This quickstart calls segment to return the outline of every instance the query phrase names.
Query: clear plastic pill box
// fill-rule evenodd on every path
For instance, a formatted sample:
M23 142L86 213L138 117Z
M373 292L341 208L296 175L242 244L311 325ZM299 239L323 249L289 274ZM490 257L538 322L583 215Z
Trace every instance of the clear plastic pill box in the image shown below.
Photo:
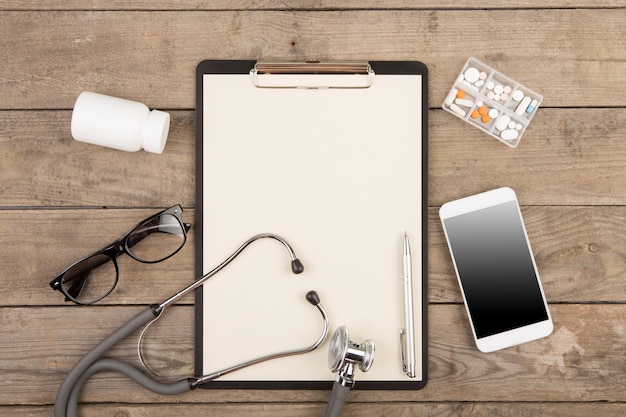
M477 59L470 56L445 99L442 108L478 128L511 147L516 147L542 100L542 96Z

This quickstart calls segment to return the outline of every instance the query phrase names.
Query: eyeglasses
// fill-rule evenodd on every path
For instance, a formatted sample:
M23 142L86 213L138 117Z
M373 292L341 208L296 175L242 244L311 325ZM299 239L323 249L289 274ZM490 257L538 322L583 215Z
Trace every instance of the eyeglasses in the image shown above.
M178 204L142 221L117 240L98 251L75 262L65 270L56 278L50 282L50 286L55 290L62 292L66 297L65 301L70 301L82 305L88 305L96 303L111 293L118 281L119 269L116 258L125 253L141 263L156 263L167 259L174 255L184 246L191 224L183 222L181 217L182 209Z

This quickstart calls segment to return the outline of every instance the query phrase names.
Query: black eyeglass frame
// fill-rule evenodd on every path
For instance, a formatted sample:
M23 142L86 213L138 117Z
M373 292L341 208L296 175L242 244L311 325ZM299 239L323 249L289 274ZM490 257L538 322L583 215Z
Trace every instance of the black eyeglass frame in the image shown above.
M183 222L182 217L183 208L178 204L150 216L138 223L127 232L115 241L107 245L103 248L74 262L49 283L52 289L59 291L64 294L66 302L70 301L80 305L91 305L103 299L111 293L116 286L119 278L119 267L116 258L122 254L126 254L137 261L142 263L151 264L161 262L173 256L180 251L187 241L187 234L192 224ZM166 214L173 216L179 223L183 232L183 241L177 249L168 255L156 260L146 260L138 257L129 249L133 246L129 243L129 239L137 228L156 218ZM112 261L116 272L116 277L112 286L108 291L98 298L87 302L83 302L72 296L66 291L63 285L63 279L68 272L81 263L99 255L105 255ZM89 270L91 270L100 265L97 265Z

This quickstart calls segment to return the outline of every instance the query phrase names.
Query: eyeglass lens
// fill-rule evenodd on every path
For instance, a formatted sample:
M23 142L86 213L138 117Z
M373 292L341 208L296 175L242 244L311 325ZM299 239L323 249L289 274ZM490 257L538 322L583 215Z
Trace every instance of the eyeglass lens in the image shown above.
M105 254L96 254L76 264L65 273L62 280L63 291L76 301L82 304L89 304L94 303L109 294L115 286L117 279L117 268L111 257Z
M130 255L141 261L150 262L156 262L164 260L175 253L184 245L186 237L181 223L176 217L169 213L165 213L157 217L147 220L132 230L127 239L126 248Z
M176 217L169 213L165 213L159 216L146 220L131 231L126 240L126 251L137 260L144 262L159 262L173 255L184 245L186 238L185 232L181 223ZM116 264L108 254L100 253L87 258L70 268L64 275L62 281L63 291L75 301L81 304L91 304L96 302L108 295L116 285L118 272Z

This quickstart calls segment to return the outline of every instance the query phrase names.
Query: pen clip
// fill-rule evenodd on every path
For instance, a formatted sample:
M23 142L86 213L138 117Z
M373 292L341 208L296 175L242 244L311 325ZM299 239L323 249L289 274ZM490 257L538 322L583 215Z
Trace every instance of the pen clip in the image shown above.
M401 360L402 372L407 373L408 371L408 366L407 366L405 350L406 350L406 334L403 328L400 331L400 348Z

